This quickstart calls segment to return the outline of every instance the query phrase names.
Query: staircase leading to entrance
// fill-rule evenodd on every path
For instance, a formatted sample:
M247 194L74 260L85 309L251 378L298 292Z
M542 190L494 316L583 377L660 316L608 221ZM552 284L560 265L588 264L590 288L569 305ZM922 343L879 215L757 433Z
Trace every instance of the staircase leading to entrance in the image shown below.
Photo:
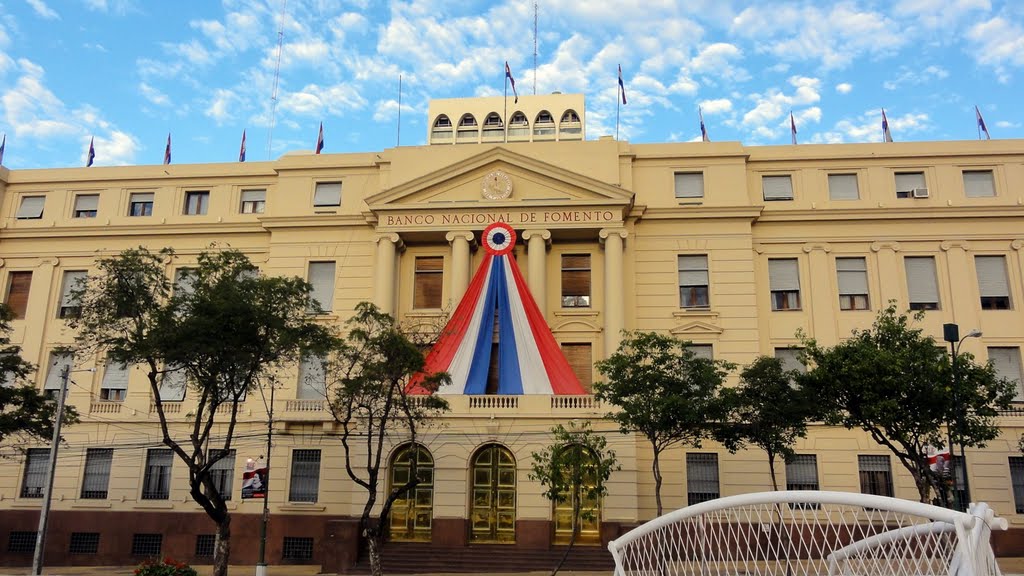
M525 550L508 545L481 544L464 547L439 547L424 543L388 542L382 548L383 570L385 574L408 574L450 572L463 572L481 574L489 574L515 572L548 571L554 568L565 552L565 546L557 546L547 550ZM574 546L563 566L563 570L580 571L605 571L610 573L614 568L614 562L606 547L600 546ZM351 573L369 573L370 567L368 557L364 551Z

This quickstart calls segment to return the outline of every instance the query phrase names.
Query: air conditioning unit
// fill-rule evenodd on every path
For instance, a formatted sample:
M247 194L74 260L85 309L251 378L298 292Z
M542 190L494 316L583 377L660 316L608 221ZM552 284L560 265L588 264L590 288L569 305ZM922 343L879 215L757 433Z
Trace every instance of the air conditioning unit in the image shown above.
M915 198L929 198L929 192L928 188L914 188L912 191L912 196Z

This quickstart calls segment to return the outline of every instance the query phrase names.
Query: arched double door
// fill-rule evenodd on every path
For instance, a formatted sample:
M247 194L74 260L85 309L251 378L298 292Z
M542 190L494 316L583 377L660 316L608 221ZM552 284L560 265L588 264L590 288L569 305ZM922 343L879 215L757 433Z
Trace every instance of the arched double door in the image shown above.
M579 544L600 544L601 500L590 494L597 483L597 467L592 453L578 445L562 446L562 450L571 450L576 452L569 460L578 470L566 470L566 477L582 479L581 483L562 493L562 500L554 504L553 516L554 526L554 544L568 544L572 538L574 509L577 502L579 502L580 516L578 520L578 533L575 542Z
M471 530L470 539L475 542L488 542L511 543L515 541L516 501L516 461L510 450L497 444L490 444L482 447L474 455L471 461L471 493L470 508Z
M413 475L413 468L420 483L394 502L390 515L390 539L397 541L431 541L434 476L434 461L429 451L422 446L410 444L395 451L392 460L389 477L390 482L389 491L406 483Z

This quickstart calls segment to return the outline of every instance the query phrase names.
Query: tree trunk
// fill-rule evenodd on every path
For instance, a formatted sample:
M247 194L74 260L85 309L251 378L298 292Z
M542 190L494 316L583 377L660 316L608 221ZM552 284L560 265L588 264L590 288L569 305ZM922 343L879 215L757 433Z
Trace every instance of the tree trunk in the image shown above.
M566 550L558 564L552 572L551 576L556 576L557 574L564 564L573 547L579 531L579 517L580 519L581 508L579 500L577 499L573 506L572 528L570 541Z
M217 531L214 557L213 576L227 576L229 563L230 551L230 541L231 531L230 529L231 519L230 515L225 514L223 520L217 524Z
M922 503L930 504L929 497L931 490L931 483L927 477L919 472L915 472L912 476L914 476L915 484L919 492L919 501Z
M654 454L652 467L655 481L655 489L657 517L661 517L663 508L661 496L662 478L660 471L659 452L655 450Z
M380 548L381 544L380 535L376 530L365 529L363 534L367 539L367 543L370 562L370 570L371 576L383 576L381 552Z
M777 480L775 466L775 455L769 452L768 459L769 467L773 491L779 491Z

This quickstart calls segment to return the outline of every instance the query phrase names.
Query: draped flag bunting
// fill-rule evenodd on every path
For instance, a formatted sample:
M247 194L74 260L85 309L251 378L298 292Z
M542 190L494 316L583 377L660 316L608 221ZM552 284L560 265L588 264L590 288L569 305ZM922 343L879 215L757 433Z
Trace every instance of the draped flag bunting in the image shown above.
M515 261L510 254L515 245L516 233L508 223L496 222L484 229L482 240L486 253L467 290L437 342L427 356L424 373L449 372L452 381L438 389L438 394L485 394L492 366L492 354L497 354L497 394L511 395L534 394L576 395L586 393L560 349L535 302ZM428 392L419 385L420 378L414 378L408 389L409 394L423 394ZM497 346L492 345L496 325L498 336Z

